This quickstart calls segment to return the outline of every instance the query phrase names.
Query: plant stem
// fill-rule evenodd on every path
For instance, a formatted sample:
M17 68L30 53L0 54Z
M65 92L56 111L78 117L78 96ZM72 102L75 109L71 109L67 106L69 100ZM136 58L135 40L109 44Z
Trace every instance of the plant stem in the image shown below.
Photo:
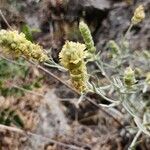
M35 64L37 68L43 71L51 76L55 79L62 83L63 84L74 92L80 96L81 96L81 93L79 92L71 86L66 83L66 82L62 80L57 76L55 75L51 72L43 67L39 65L37 65L33 62L30 61L30 63L34 64L34 66ZM120 127L124 127L123 126L119 120L117 119L111 114L106 111L99 105L88 97L86 96L85 95L86 100L90 102L92 104L98 108L103 112L109 116L109 117L113 118L115 122L117 122Z
M84 98L84 96L87 94L81 93L81 95L78 100L77 104L79 107L79 105Z
M123 51L123 44L127 37L130 31L133 26L132 22L129 27L123 37L121 41L121 48Z
M11 86L15 88L23 91L37 96L43 97L45 96L36 92L31 91L24 88L18 86L14 84Z
M101 61L100 60L96 60L95 64L96 64L99 69L104 77L111 83L113 82L109 79L109 78L104 69Z
M40 65L32 61L28 60L26 61L28 62L36 67L49 75L64 85L70 89L78 95L81 96L81 93L68 84L60 78L51 72L47 69ZM113 118L114 121L118 123L117 124L121 127L123 127L122 123L115 117L111 114L106 111L106 110L102 108L103 107L99 105L91 99L85 95L84 94L85 99L90 102L90 103L98 108L103 112L109 116L109 117ZM13 63L12 61L9 61L9 59L6 59L8 62ZM43 96L41 95L40 95L38 96ZM23 58L26 60L24 57ZM24 90L23 88L22 90Z
M10 30L14 30L13 29L8 22L3 14L1 10L0 11L0 15L6 24L10 29Z
M136 144L137 140L141 134L142 132L140 129L135 136L129 148L128 149L128 150L132 150L133 148Z
M133 26L132 22L129 27L124 36L123 41L126 39L130 31Z

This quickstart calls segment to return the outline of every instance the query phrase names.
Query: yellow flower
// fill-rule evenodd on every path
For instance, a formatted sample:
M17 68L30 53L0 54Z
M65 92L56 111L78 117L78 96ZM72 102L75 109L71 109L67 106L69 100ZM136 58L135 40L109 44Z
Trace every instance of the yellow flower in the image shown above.
M145 18L145 14L143 5L139 5L135 10L134 14L131 20L134 25L139 23L140 22Z
M24 33L20 33L19 35L18 31L13 30L15 31L0 30L0 47L2 47L3 52L9 54L10 54L14 57L17 58L21 56L24 56L25 58L35 60L39 62L47 61L49 59L47 55L45 54L44 53L43 49L38 44L34 44L26 39Z
M85 51L85 47L86 48L84 44L73 42L66 41L66 42L61 51L59 54L60 61L61 65L63 65L67 70L68 68L69 74L70 72L71 80L73 85L78 91L82 92L86 90L87 88L87 84L88 78L86 64L84 60L86 51L85 53L84 49Z
M86 47L85 46L84 44L73 42L66 41L66 42L61 51L59 54L59 55L61 62L61 63L65 68L70 69L70 64L75 64L75 65L81 61L83 61L85 56L85 51L84 51Z

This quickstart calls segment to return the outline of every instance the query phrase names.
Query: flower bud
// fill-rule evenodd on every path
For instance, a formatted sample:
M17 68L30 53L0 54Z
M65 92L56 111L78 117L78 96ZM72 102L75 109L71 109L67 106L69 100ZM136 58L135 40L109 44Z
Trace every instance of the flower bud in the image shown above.
M134 25L139 23L140 22L145 18L145 14L143 5L139 5L135 10L134 14L131 20L132 21L132 25L133 23Z
M107 45L107 47L111 50L111 54L115 57L120 54L120 49L118 45L115 41L111 40L110 40Z
M87 25L88 24L85 24L82 20L79 25L79 29L83 38L87 49L89 53L93 53L91 54L95 53L96 49L94 45L93 39L89 28Z
M132 68L128 67L128 69L127 67L124 73L124 79L123 77L125 85L128 87L132 87L135 83L136 82L134 70L133 72Z

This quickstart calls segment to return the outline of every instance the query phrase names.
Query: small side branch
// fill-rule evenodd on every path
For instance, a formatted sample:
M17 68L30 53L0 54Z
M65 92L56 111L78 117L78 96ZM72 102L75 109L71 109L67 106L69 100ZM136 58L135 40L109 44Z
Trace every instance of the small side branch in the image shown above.
M8 27L12 30L13 30L13 29L8 22L3 14L1 10L0 11L0 15Z

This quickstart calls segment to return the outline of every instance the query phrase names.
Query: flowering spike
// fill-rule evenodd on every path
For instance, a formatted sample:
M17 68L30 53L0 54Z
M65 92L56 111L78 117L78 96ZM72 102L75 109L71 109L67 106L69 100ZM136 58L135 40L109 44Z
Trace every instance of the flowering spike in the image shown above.
M4 53L10 54L14 57L17 58L21 56L23 56L28 59L32 59L38 61L38 62L42 62L48 60L48 56L46 54L45 55L43 50L38 44L34 44L26 39L24 33L20 33L19 35L18 31L13 30L15 31L0 30L0 46L1 46Z
M136 82L134 70L133 72L132 68L128 67L128 69L127 67L124 73L124 82L127 87L132 87L135 83Z
M134 25L139 23L140 22L145 18L145 14L143 5L139 5L135 10L134 14L131 20L132 21L132 25L133 23Z
M70 74L72 83L73 85L78 91L83 92L86 90L87 90L87 84L88 78L86 64L84 60L85 56L85 51L84 51L86 48L84 44L73 42L66 41L66 42L61 51L59 54L60 62L66 69L68 69Z
M93 53L91 54L95 53L96 49L94 45L93 39L89 28L87 25L88 24L85 24L82 20L79 24L79 29L83 38L87 49L89 53Z

